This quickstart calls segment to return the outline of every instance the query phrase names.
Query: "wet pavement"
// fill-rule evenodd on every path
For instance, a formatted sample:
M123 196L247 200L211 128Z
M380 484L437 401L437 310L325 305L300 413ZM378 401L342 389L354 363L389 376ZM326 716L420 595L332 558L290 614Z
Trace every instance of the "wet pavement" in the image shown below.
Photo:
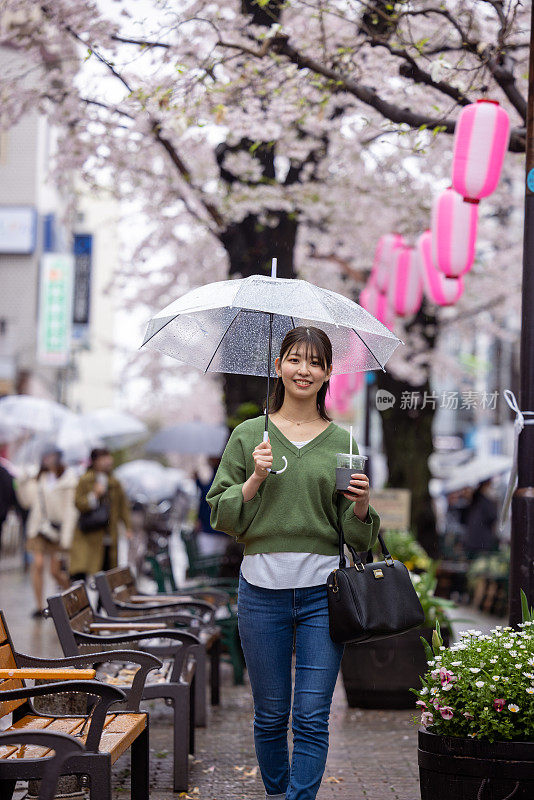
M252 721L253 709L249 685L233 687L231 665L224 663L220 707L209 709L208 728L196 730L196 756L191 757L190 788L188 794L176 795L172 793L172 730L171 711L161 703L146 704L151 716L151 800L170 800L175 797L197 800L262 800L265 796L254 752ZM317 800L419 800L417 759L417 726L414 722L415 710L387 711L351 709L347 706L341 676L335 690L331 715L329 758ZM61 651L51 620L30 621L32 602L28 576L17 568L0 571L0 607L4 610L17 650L43 656L60 657ZM129 798L129 758L126 754L114 766L114 800ZM459 608L456 616L473 619L454 627L460 630L471 627L487 630L503 621L466 608ZM21 786L16 798L25 796ZM55 590L50 584L48 595Z

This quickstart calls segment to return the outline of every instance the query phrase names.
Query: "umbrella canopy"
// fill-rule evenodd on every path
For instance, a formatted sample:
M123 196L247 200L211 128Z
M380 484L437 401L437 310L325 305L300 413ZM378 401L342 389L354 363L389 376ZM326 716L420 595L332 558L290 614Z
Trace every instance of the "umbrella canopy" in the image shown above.
M76 416L65 406L51 400L25 395L10 395L0 399L0 428L28 431L38 433L53 434L58 431L62 424Z
M147 429L143 423L131 415L111 408L103 408L80 415L66 421L59 432L57 443L59 448L66 450L78 447L84 447L88 449L98 446L105 446L112 450L120 449L136 443L146 435Z
M167 453L198 454L215 457L220 456L226 444L228 437L228 429L223 425L214 425L198 421L193 421L172 426L162 429L149 440L145 447L147 453Z
M488 455L474 457L467 461L463 461L456 466L451 465L447 471L440 473L440 477L431 479L432 489L431 494L435 496L441 493L447 494L468 487L474 487L483 482L509 472L512 466L512 457L504 455ZM434 469L431 470L436 474Z
M139 459L122 464L114 470L114 474L122 484L126 493L130 499L156 503L166 498L172 497L180 487L186 476L179 470L165 467L158 462L147 460Z
M148 346L205 371L275 376L274 359L268 364L270 330L272 322L272 346L277 354L287 332L296 326L317 325L330 337L333 349L333 374L382 369L400 342L393 333L359 305L337 293L301 280L254 275L246 278L212 283L194 289L169 305L149 321L142 346Z

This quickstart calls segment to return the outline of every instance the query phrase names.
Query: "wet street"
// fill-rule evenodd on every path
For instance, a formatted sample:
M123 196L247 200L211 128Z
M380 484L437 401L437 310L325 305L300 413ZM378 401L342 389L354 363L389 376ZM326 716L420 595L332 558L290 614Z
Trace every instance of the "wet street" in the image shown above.
M263 800L264 792L255 757L252 724L252 702L249 685L233 687L231 666L224 663L221 706L209 709L208 727L197 729L195 757L191 756L190 787L188 795L172 795L171 711L160 703L146 704L151 716L151 800L170 800L174 796L199 800ZM318 800L418 800L417 726L413 721L416 711L385 711L348 709L340 676L335 691L330 726L331 736L328 762ZM0 606L5 612L17 650L41 656L60 657L61 651L52 622L48 620L34 621L30 619L32 601L28 576L17 567L0 572ZM114 768L114 800L129 797L129 755L121 756ZM457 629L472 627L488 629L503 621L462 608L456 615L473 618L473 623L462 623ZM25 797L25 788L21 785L16 799ZM48 595L55 589L50 584Z

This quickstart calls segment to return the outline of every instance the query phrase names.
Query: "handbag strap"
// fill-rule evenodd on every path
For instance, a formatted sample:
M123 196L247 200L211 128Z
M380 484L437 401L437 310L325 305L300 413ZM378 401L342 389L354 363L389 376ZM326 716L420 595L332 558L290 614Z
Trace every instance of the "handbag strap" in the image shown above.
M345 541L341 526L338 526L339 558L340 556L339 567L342 568L346 567L346 560L344 552L344 546L346 545L353 559L355 565L357 569L362 570L364 569L364 565L358 552L349 544ZM393 559L386 545L382 535L379 531L378 538L384 559L389 566L393 566ZM366 554L366 563L373 563L373 553L371 547Z

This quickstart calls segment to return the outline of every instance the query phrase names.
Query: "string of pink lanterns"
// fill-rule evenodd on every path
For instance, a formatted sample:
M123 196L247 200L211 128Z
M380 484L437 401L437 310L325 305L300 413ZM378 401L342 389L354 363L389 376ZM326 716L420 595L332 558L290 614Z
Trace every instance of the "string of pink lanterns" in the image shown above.
M510 131L509 116L496 100L480 100L465 107L460 114L455 129L451 186L437 197L433 203L430 229L424 232L418 239L415 247L409 247L400 234L392 233L383 235L378 243L369 280L360 295L360 305L388 327L393 327L395 316L406 317L415 314L420 307L424 295L432 303L442 306L454 305L460 298L464 288L463 276L470 270L474 262L478 222L478 204L481 199L490 195L497 187L508 146Z
M483 99L468 105L461 111L455 129L451 186L435 198L432 208L431 227L418 237L415 247L410 247L398 232L387 233L379 239L375 252L370 277L359 298L360 305L391 330L397 317L410 317L419 310L424 296L432 303L441 306L451 306L458 302L464 290L464 277L474 264L478 223L478 202L494 192L498 184L509 142L510 122L508 114L497 101ZM327 405L328 410L342 414L349 413L352 395L363 386L362 374L349 375L339 374L332 377Z

